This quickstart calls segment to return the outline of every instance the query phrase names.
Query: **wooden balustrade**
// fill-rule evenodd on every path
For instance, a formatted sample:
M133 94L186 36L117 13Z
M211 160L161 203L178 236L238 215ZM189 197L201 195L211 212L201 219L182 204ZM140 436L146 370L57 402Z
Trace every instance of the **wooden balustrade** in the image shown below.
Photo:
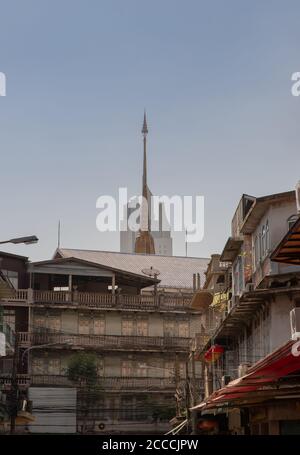
M126 349L161 350L166 349L173 350L186 351L190 349L191 338L175 337L132 336L112 335L97 335L65 334L46 332L37 332L39 331L27 334L27 338L22 332L21 336L23 343L31 341L32 345L39 345L48 344L60 347L64 345L72 347L87 347L122 350Z
M104 308L110 307L113 303L113 298L115 297L111 294L107 294L91 292L75 292L77 291L73 292L73 298L74 302L76 302L80 305L82 305L90 307L96 307L100 306Z
M18 346L21 347L26 347L30 346L30 345L32 341L32 334L28 332L17 332L18 342Z
M111 389L116 390L116 389L123 390L142 388L145 388L149 390L154 389L173 390L175 387L175 383L172 378L150 377L99 377L97 384L103 390ZM74 388L74 383L65 376L64 375L32 374L31 377L31 385L35 385L73 386Z
M19 388L25 388L29 386L30 384L30 378L28 374L18 374L17 377L17 383ZM9 375L0 375L0 384L4 387L2 388L6 389L11 387L12 380L12 377Z
M14 291L13 295L10 296L1 300L5 301L7 300L10 301L27 301L28 299L28 289L18 289Z
M188 297L164 294L151 295L139 294L141 295L123 294L118 294L114 295L107 293L72 291L34 290L30 289L18 289L13 296L3 300L10 302L25 302L33 304L52 304L56 306L61 305L72 305L84 308L90 308L105 309L113 307L126 310L127 309L158 310L186 310L190 305L192 297Z
M36 302L47 303L51 302L56 303L71 303L72 301L72 293L68 291L60 291L40 290L34 290L33 297L34 301Z

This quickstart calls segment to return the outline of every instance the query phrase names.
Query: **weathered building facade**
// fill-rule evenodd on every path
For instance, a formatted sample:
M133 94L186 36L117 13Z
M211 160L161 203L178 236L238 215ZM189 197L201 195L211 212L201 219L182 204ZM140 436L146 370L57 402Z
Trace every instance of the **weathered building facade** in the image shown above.
M300 266L273 262L270 256L278 243L298 217L297 213L295 191L258 198L243 195L235 213L232 223L232 231L219 260L230 264L232 287L226 290L225 305L219 307L222 314L216 324L208 342L199 347L198 355L203 361L206 383L204 401L195 408L194 413L219 414L219 426L235 433L266 434L282 434L300 430L300 413L295 400L299 391L300 383L296 373L300 368L299 357L291 354L292 344L291 340L290 311L299 306L300 298ZM203 314L209 313L212 308L212 302L203 307ZM199 309L199 304L194 300L194 307ZM218 291L214 288L214 295Z
M203 277L207 259L202 259L137 255L91 251L59 249L52 260L29 264L27 269L29 283L28 288L17 290L14 296L2 300L1 304L6 310L20 308L27 312L28 324L23 330L17 330L18 344L18 374L19 386L23 389L41 387L75 387L66 374L71 357L78 352L93 352L97 358L98 381L100 393L89 408L89 413L85 418L84 431L113 433L148 432L161 432L169 428L168 419L175 414L176 403L174 396L175 390L183 387L185 372L185 362L191 346L191 341L199 327L199 312L190 308L193 291L193 274ZM79 405L77 411L77 430L82 432L82 410ZM152 267L160 271L158 278L142 273ZM201 369L195 371L195 378L200 382Z

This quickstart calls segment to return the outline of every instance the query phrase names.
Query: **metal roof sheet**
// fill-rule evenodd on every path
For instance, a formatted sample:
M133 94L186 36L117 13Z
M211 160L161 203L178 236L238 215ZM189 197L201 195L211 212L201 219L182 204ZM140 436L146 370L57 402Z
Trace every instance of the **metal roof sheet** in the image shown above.
M158 278L160 280L159 287L178 288L193 288L193 273L199 273L202 285L206 279L204 274L210 258L197 258L174 256L164 256L154 255L134 254L92 250L70 249L60 248L55 253L54 258L60 257L65 258L72 257L91 262L99 265L111 267L133 273L138 274L142 274L142 269L152 267L160 271Z

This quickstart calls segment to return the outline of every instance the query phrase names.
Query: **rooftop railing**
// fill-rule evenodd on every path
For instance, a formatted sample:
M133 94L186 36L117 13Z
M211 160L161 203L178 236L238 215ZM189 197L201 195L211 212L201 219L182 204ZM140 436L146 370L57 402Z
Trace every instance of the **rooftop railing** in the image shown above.
M161 310L184 310L189 308L191 302L192 296L181 296L164 294L152 295L148 295L142 294L138 295L126 294L117 294L92 292L70 291L36 290L28 289L20 289L15 292L14 296L2 300L5 302L25 302L33 304L52 304L56 306L77 306L90 309L94 308L105 309L111 308L124 309Z

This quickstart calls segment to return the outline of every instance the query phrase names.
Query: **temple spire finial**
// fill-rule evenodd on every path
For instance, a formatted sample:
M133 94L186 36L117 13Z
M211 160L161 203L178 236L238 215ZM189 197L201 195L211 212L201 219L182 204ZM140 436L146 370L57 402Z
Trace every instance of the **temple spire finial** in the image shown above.
M146 116L146 110L144 110L144 118L143 123L142 132L144 135L148 134L148 130Z
M136 238L135 247L135 253L151 254L155 254L155 249L154 242L153 238L151 234L151 229L150 212L151 202L150 193L147 182L147 138L146 138L148 131L146 116L146 111L144 111L144 117L142 130L143 138L143 167L142 190L142 197L143 195L142 203L140 209L140 227L139 232Z

